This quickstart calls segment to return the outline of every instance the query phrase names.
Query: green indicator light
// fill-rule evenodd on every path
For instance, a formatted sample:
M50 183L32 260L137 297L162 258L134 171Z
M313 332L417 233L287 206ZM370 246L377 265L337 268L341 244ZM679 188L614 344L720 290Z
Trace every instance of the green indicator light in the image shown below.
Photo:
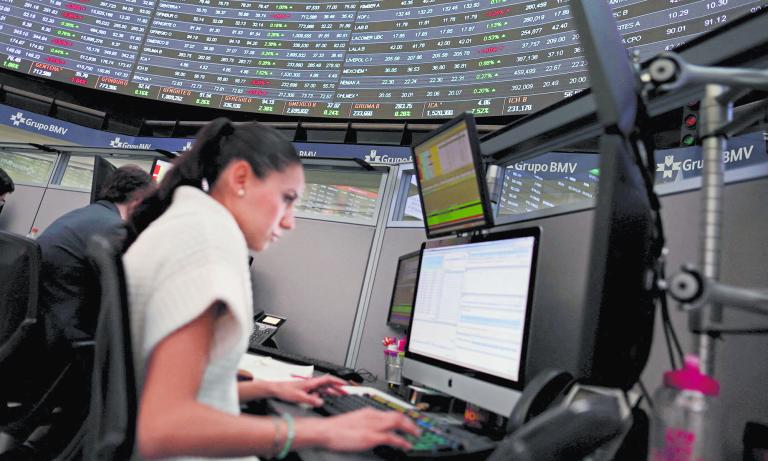
M68 37L75 37L75 34L69 31L65 30L57 30L56 33L58 35Z
M491 34L483 37L483 41L489 41L498 40L502 38L502 35L498 34Z
M276 62L272 61L264 60L259 60L257 63L257 65L262 66L274 66Z
M17 63L9 61L4 61L3 64L4 67L17 70L20 68L20 65Z
M263 56L277 56L278 54L277 52L273 51L262 51L261 54Z
M283 33L275 32L268 32L267 34L267 38L278 38L283 36L284 35Z
M323 115L330 116L338 116L340 115L340 111L338 110L327 109L323 110Z
M600 175L600 170L597 168L589 170L589 173L593 175L598 176Z
M211 100L207 99L201 99L199 98L195 100L195 103L201 105L211 105Z
M149 91L147 90L138 89L133 91L135 95L143 96L147 96L149 95Z
M394 114L395 117L410 117L411 115L411 111L395 111Z
M75 28L75 29L79 28L79 25L77 25L71 22L67 21L62 21L61 23L60 21L60 26L65 27L71 28Z
M681 141L683 145L687 146L691 146L695 144L696 140L696 139L693 135L689 134L688 134L683 137Z
M259 106L258 109L258 111L263 112L272 112L274 111L274 107L272 106Z
M51 48L50 51L50 53L64 56L68 55L68 52L65 51L60 49L55 48Z

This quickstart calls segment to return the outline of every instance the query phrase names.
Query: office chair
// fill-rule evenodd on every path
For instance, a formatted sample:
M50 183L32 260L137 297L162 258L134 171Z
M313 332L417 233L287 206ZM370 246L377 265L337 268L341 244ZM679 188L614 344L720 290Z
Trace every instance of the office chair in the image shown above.
M41 250L35 241L9 232L0 231L0 368L29 340L37 321L37 313L39 278L41 262Z
M36 404L35 397L45 393L41 388L40 369L34 366L36 356L44 350L44 337L38 321L38 297L41 262L41 251L39 245L33 240L8 232L0 231L0 376L4 377L0 381L0 431L21 418Z
M121 256L105 238L95 235L88 244L87 254L98 276L99 286L100 311L95 336L95 351L91 387L91 398L88 419L81 430L83 459L92 460L106 460L129 459L133 451L137 408L136 384L131 343L127 292ZM75 440L63 458L77 451Z

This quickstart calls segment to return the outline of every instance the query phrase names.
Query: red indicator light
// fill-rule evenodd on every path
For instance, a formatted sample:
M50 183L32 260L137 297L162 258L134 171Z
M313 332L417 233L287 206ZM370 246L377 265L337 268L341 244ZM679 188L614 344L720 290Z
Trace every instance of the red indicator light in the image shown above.
M87 79L80 77L72 77L71 80L71 82L76 84L83 85L87 85Z
M48 56L47 58L46 56L46 61L53 64L57 64L62 65L66 63L66 61L62 59L50 56Z
M246 91L247 94L252 95L261 96L265 96L268 94L267 91L263 90L255 89L250 89Z
M83 19L83 16L74 13L68 12L64 12L61 15L66 18L76 20Z
M270 84L270 82L265 80L255 80L255 79L251 81L251 84L257 86L266 86Z
M691 114L685 117L684 122L686 127L691 128L695 127L697 125L697 121L698 121L696 116Z
M54 44L62 46L71 46L74 44L70 41L59 38L55 38L50 41Z
M66 5L66 8L69 9L80 11L85 11L86 9L87 8L81 5L69 3L69 4Z
M272 15L273 20L274 19L285 19L290 18L290 14L284 13L276 13Z

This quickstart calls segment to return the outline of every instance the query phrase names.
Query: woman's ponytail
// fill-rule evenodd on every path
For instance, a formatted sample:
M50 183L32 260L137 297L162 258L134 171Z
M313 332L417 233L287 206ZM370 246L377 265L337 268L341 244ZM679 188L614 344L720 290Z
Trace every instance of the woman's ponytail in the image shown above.
M129 219L129 236L127 240L126 248L135 241L139 234L166 211L171 204L175 190L181 186L191 186L202 190L207 183L212 188L220 173L232 159L237 158L247 161L256 177L263 179L274 171L282 171L291 164L300 164L300 160L292 144L275 129L254 122L235 125L227 118L217 118L204 126L198 133L190 150L175 160L173 166L165 175L155 192L146 197L137 207Z
M174 192L180 186L190 186L202 189L203 183L212 184L218 174L221 161L221 139L233 133L234 129L230 121L224 117L218 118L207 124L199 131L190 150L175 160L172 167L164 176L158 187L154 192L143 199L130 216L128 225L129 235L125 246L126 250L135 240L151 223L162 215L171 204Z

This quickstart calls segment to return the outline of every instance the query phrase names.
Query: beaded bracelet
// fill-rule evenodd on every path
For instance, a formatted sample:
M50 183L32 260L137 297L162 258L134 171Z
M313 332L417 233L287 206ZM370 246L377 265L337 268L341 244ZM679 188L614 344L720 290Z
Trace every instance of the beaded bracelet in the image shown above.
M283 447L281 451L277 454L276 459L281 460L287 456L290 451L295 435L294 421L292 416L286 413L282 413L281 417L286 423L287 428L287 432L285 442Z
M281 446L280 442L281 438L280 434L281 430L280 429L282 419L279 417L274 415L270 417L274 426L275 434L272 443L272 448L271 452L277 454L281 450Z

